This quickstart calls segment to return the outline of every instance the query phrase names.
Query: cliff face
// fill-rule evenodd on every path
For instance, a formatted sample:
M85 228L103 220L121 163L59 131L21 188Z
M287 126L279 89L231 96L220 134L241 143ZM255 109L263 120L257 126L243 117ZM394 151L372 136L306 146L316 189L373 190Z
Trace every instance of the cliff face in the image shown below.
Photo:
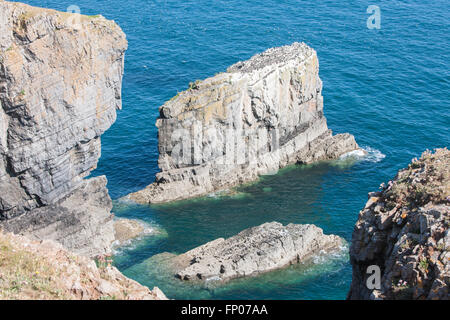
M106 188L106 178L83 180L94 169L100 156L100 137L116 119L116 109L121 108L121 83L123 72L124 53L127 46L125 35L115 23L100 16L90 17L37 8L22 4L0 1L0 219L5 229L23 233L30 232L33 236L62 240L67 247L79 252L94 254L106 250L113 238L113 227L110 213L111 203ZM95 243L96 249L80 249L86 243Z
M335 158L344 153L358 148L353 136L346 134L333 136L327 126L323 111L322 83L318 75L319 67L316 52L305 44L295 43L293 45L270 49L244 62L240 62L230 67L226 72L207 79L190 84L190 88L166 103L160 109L160 116L157 122L160 154L158 164L161 170L156 176L156 181L145 189L129 196L133 200L144 203L155 203L194 197L256 179L259 175L272 173L289 164Z
M360 214L354 230L350 252L353 275L349 299L449 299L450 271L450 152L446 149L437 149L435 153L425 152L419 160L415 159L406 169L401 170L393 180L379 192L370 193L368 202ZM371 264L380 267L380 288L367 288L367 279L373 274L366 271Z

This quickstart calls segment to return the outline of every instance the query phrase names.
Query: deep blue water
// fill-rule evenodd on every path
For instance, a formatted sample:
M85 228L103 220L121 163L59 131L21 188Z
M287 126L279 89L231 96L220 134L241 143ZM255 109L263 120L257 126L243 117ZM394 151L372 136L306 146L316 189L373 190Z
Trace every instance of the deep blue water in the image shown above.
M230 65L271 47L303 41L317 50L320 63L320 75L323 81L324 107L329 126L336 132L349 132L354 134L359 144L372 150L371 158L348 166L338 163L288 168L277 175L263 178L260 183L241 188L242 194L236 197L206 198L160 206L133 206L116 203L114 210L118 216L139 218L163 230L162 236L148 236L116 256L115 263L125 274L151 287L157 284L170 298L301 299L345 299L351 279L351 269L346 256L311 266L298 266L250 279L236 281L220 288L190 288L164 275L159 264L148 258L160 252L182 252L219 237L233 235L245 228L274 220L284 223L314 223L330 233L338 234L349 241L358 213L367 199L367 193L394 176L397 171L426 149L449 146L450 38L450 11L446 0L384 1L257 1L163 0L157 1L79 0L75 3L57 0L31 0L26 3L65 11L69 5L78 4L82 13L90 15L101 14L116 21L127 35L129 46L126 56L123 90L123 110L119 112L118 120L102 138L102 157L95 175L106 174L111 196L115 199L142 188L152 182L157 171L157 131L154 125L160 105L185 88L190 81L206 78L224 70ZM381 29L367 29L368 5L378 5L381 10Z

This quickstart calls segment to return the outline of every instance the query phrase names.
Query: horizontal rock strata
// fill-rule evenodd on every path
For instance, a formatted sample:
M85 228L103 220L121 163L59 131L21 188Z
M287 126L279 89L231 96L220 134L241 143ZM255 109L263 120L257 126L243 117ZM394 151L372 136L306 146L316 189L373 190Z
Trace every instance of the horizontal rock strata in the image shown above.
M43 236L61 241L69 248L81 253L99 251L113 235L112 221L106 213L111 207L104 179L87 182L83 180L96 167L100 154L100 137L116 119L116 109L121 108L121 84L123 72L124 53L127 46L125 35L115 23L100 16L91 17L32 7L24 4L0 1L0 224L6 223L11 230L36 232L38 237ZM87 223L83 226L68 226L76 223ZM99 248L81 248L90 244ZM90 189L93 193L89 194L84 188Z
M353 136L346 134L333 136L327 125L323 112L322 82L319 77L319 65L316 52L304 43L294 43L293 45L270 49L244 62L240 62L232 66L225 72L208 79L191 83L189 89L179 94L160 108L160 116L157 121L160 154L158 164L161 171L156 176L155 182L142 191L129 195L132 200L142 203L157 203L195 197L257 179L259 175L275 173L278 169L291 164L331 159L358 148Z
M306 262L320 252L338 250L343 244L343 239L334 235L324 235L322 229L312 225L300 225L290 224L286 226L276 222L272 222L244 230L237 235L227 239L219 238L171 259L170 264L176 277L185 280L197 281L214 280L226 281L235 278L254 275L281 268L291 264Z
M38 240L51 239L60 243L74 252L88 256L94 256L110 252L112 243L116 240L114 226L113 217L111 213L112 203L106 188L106 180L103 176L82 181L81 186L64 198L51 205L44 206L12 219L3 221L0 225L6 231L24 235L32 239Z
M446 149L437 149L435 153L425 152L419 160L415 159L407 168L400 171L395 178L386 185L382 184L382 191L370 193L368 202L360 213L353 234L350 252L353 274L351 289L348 295L348 299L429 299L448 300L450 296L450 235L449 231L450 219L450 152ZM375 287L374 271L368 271L368 266L378 266L380 271L379 288Z

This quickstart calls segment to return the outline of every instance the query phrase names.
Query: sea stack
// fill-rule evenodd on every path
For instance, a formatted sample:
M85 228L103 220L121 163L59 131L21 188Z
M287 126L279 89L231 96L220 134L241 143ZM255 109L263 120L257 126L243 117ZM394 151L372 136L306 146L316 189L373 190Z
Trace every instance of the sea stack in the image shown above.
M269 49L247 61L236 63L225 72L204 80L191 83L188 90L182 92L160 107L160 115L157 121L159 144L159 157L158 164L161 171L156 176L155 182L142 190L127 197L139 203L159 203L199 196L255 180L261 175L272 174L281 168L290 164L311 162L336 158L345 153L359 148L351 134L340 134L333 136L327 125L323 110L322 83L319 77L319 65L316 52L304 43L295 43L287 46Z
M434 152L426 151L420 159L414 159L408 167L398 172L397 176L386 185L382 185L382 191L370 193L368 202L360 213L353 234L350 255L353 268L353 277L350 291L348 295L348 299L387 299L391 300L416 299L450 300L450 235L449 231L450 219L450 151L446 149L438 149Z
M91 256L108 252L114 239L113 219L110 212L112 205L106 186L106 177L85 179L96 166L101 152L100 137L116 119L116 110L121 108L121 87L124 68L124 53L127 47L125 35L117 25L101 16L92 17L33 7L24 4L0 1L0 228L39 239L54 239L76 253Z

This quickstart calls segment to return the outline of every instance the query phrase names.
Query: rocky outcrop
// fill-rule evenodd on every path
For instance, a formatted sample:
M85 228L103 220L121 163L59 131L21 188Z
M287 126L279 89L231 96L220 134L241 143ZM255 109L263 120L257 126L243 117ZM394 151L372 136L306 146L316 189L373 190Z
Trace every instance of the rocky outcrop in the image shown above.
M213 280L226 281L235 278L255 275L284 267L291 264L306 262L320 252L339 250L345 241L336 235L324 235L322 229L312 225L300 225L290 224L286 226L276 222L272 222L244 230L237 235L227 239L219 238L178 256L168 259L170 267L176 277L184 280L199 281Z
M294 43L293 45L270 49L244 62L240 62L232 66L225 72L208 79L191 83L189 89L181 93L160 107L160 116L157 121L160 154L158 164L161 171L156 176L155 182L143 190L127 196L133 200L142 203L157 203L195 197L257 179L259 175L274 173L280 168L290 164L332 159L358 148L353 136L346 134L333 136L327 125L323 112L322 82L319 77L319 66L316 52L304 43Z
M0 300L7 299L19 299L24 300L37 299L90 300L94 299L111 300L115 299L136 300L167 300L164 294L156 287L152 290L126 277L118 270L109 263L108 259L102 258L96 262L86 257L77 255L68 251L59 244L50 240L34 241L22 236L0 232Z
M353 269L353 277L348 299L449 299L450 271L450 236L449 232L450 216L450 152L446 149L437 149L434 153L426 151L419 160L414 159L408 167L400 171L395 178L386 185L382 184L380 192L369 193L369 200L360 214L354 230L350 252ZM372 265L380 267L380 287L376 288L370 278L373 273L366 270ZM370 286L366 286L368 278Z
M112 221L110 217L111 201L108 195L105 178L84 180L96 166L100 153L100 137L116 119L116 109L121 108L121 86L124 56L127 44L124 34L116 24L100 16L91 17L32 7L24 4L0 1L0 223L8 230L60 241L68 248L83 254L104 253L114 235Z

